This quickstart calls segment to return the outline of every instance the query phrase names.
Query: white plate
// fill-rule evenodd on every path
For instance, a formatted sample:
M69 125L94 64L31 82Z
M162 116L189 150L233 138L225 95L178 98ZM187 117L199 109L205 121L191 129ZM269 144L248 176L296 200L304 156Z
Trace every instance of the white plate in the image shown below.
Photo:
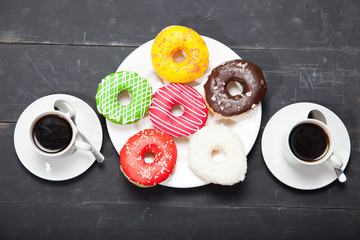
M281 143L288 128L295 123L303 119L306 119L308 114L311 110L316 109L322 112L327 120L327 124L334 136L334 151L342 160L344 164L342 168L344 170L348 163L350 154L350 140L347 129L337 115L328 109L320 105L312 103L295 103L279 110L268 122L264 130L262 138L262 152L264 160L268 168L276 178L285 184L291 187L303 190L309 190L321 188L331 183L337 179L334 169L325 163L309 168L301 166L296 166L288 162L283 156L281 152Z
M254 110L242 117L226 120L215 117L209 113L209 117L205 125L216 124L224 124L232 128L242 139L246 153L249 153L257 137L260 127L262 111L260 103ZM161 87L169 83L159 78L154 69L151 60L151 50L153 39L135 50L122 62L117 71L123 70L136 72L147 79L151 85L154 92ZM174 172L167 180L161 183L161 185L178 188L187 188L201 186L209 183L194 175L188 166L187 161L188 143L191 136L178 138L173 137L178 149L178 158ZM197 89L202 95L204 91L203 87L212 69L226 61L240 58L236 53L222 43L207 37L203 37L207 45L210 54L209 61L209 65L203 77L187 84ZM143 119L134 124L126 125L119 125L106 120L107 128L112 142L116 150L119 152L127 140L129 138L141 130L149 128L154 128L147 114Z
M21 162L30 172L39 177L47 180L58 181L70 179L79 175L86 171L94 162L95 158L90 151L77 150L69 156L59 160L50 159L39 154L32 148L29 136L29 130L31 122L39 113L53 109L54 102L58 99L63 99L69 102L74 108L76 112L76 116L75 120L78 125L84 132L94 146L100 151L103 139L103 135L100 122L96 114L88 104L76 97L63 94L55 94L40 98L28 106L23 112L19 118L16 125L14 135L14 143L16 152Z

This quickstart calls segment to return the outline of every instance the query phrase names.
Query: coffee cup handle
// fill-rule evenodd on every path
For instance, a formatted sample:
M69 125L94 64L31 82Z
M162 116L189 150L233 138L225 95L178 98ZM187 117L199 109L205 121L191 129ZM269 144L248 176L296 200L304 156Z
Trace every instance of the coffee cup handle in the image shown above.
M77 149L86 150L84 151L88 151L92 148L91 147L88 143L78 140L76 140L74 144L74 147Z
M343 163L340 159L339 157L338 157L333 153L330 157L326 162L331 166L338 169L341 169L343 165Z

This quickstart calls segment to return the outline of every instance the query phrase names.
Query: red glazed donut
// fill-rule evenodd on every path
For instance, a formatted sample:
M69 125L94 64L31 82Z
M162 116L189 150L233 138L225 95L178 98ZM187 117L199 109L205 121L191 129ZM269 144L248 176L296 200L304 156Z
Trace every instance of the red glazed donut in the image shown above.
M155 127L175 137L187 136L201 129L204 125L207 119L208 114L206 105L202 95L193 88L184 84L172 83L158 89L156 93L154 94L152 103L149 110L150 119ZM173 106L178 104L183 107L184 111L181 116L174 116L171 112Z
M155 129L146 129L139 132L127 140L120 152L120 159L121 169L124 174L129 180L131 182L141 187L148 187L153 186L167 179L174 169L177 157L177 149L172 137L162 131ZM154 162L146 163L143 155L147 152L154 152Z

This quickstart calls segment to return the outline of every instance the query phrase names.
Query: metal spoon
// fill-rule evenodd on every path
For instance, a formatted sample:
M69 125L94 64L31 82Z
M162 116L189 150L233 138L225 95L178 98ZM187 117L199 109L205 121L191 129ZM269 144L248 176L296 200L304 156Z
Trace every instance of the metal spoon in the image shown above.
M343 183L346 182L347 178L343 171L341 170L343 169L335 168L334 168L338 178L339 182Z
M309 112L308 117L310 119L315 119L320 121L324 123L325 124L327 124L326 118L325 117L322 112L321 112L318 110L313 110ZM339 181L339 182L344 183L347 179L347 178L342 169L333 166L336 173L337 177Z
M321 112L318 110L313 110L309 112L308 117L310 119L314 119L318 120L322 122L326 125L327 123L326 119L322 112Z
M74 109L71 105L71 104L64 100L58 99L60 100L56 100L54 104L54 109L64 113L73 121L77 128L79 134L81 138L91 146L91 149L90 149L92 153L96 158L96 160L100 163L104 161L104 157L93 145L90 141L85 135L76 123L75 120L75 116L76 114Z

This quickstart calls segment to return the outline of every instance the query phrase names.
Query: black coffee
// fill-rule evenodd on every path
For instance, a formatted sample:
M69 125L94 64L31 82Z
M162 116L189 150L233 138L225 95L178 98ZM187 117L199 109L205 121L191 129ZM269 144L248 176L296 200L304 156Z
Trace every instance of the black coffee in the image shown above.
M327 153L328 148L329 144L329 140L328 136L320 126L310 123L306 123L298 126L294 128L290 134L289 141L290 147L295 156L302 160L307 161L314 161L318 160Z
M69 144L72 138L72 132L71 125L65 119L60 116L56 115L46 115L37 121L33 129L33 139L37 147L43 151L47 153L56 153L61 151L65 149Z

